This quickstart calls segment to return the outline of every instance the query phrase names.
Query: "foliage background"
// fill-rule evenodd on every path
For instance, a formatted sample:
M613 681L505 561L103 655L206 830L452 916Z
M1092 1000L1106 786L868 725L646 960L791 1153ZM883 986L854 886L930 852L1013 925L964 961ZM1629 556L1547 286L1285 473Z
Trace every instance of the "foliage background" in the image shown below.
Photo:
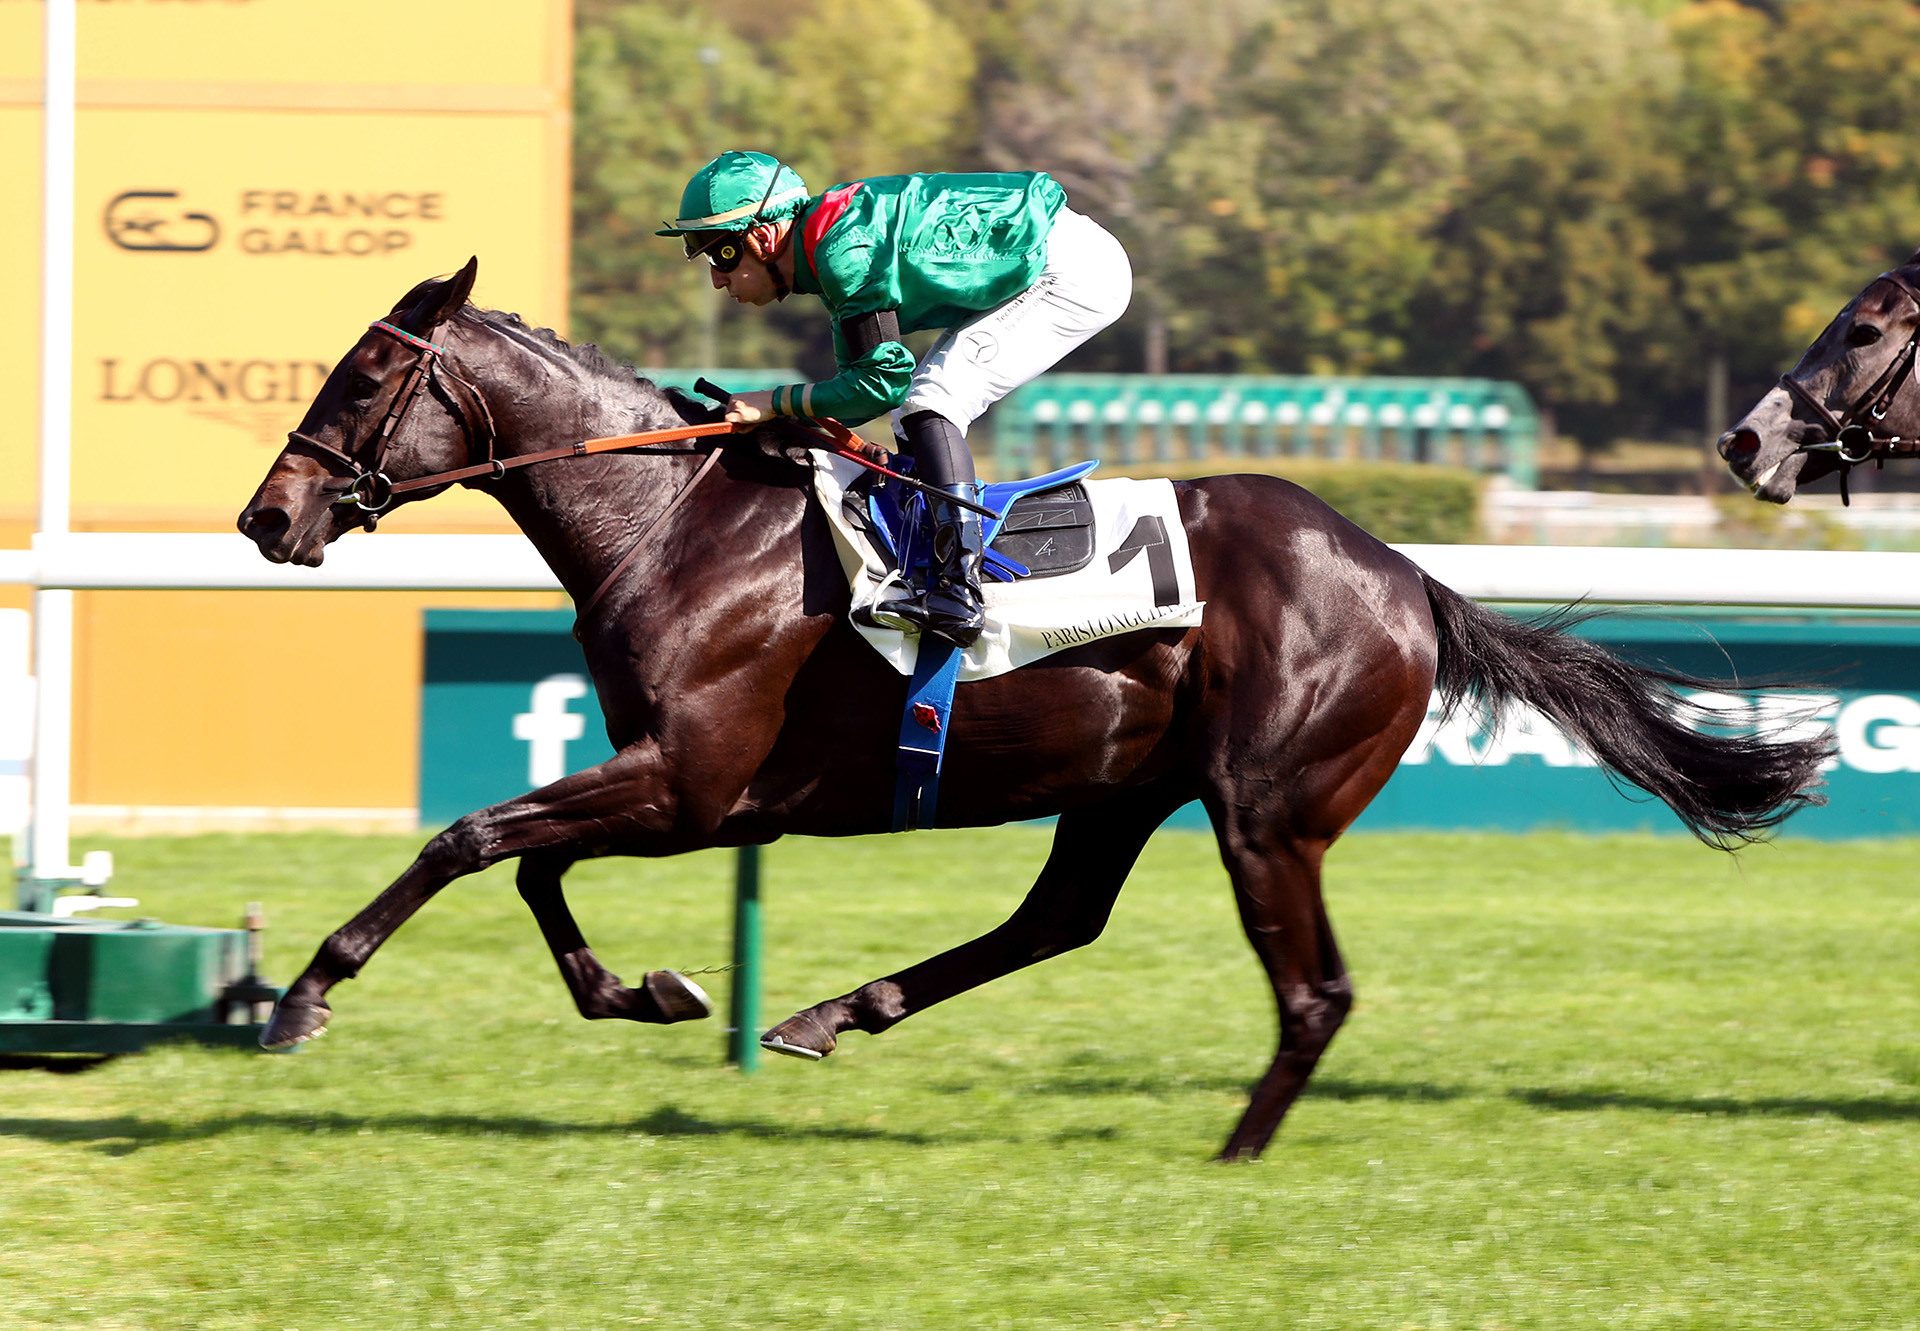
M1920 5L1905 0L1241 0L796 0L778 7L724 0L693 8L657 0L578 0L573 332L639 364L830 365L825 323L807 301L766 314L728 308L653 230L694 167L725 147L763 147L796 165L813 186L901 170L1045 168L1127 244L1137 272L1136 300L1122 323L1073 358L1073 369L1485 375L1521 381L1561 430L1584 442L1696 430L1709 409L1707 383L1724 373L1735 397L1770 382L1864 281L1920 244L1920 143L1909 108L1920 103Z

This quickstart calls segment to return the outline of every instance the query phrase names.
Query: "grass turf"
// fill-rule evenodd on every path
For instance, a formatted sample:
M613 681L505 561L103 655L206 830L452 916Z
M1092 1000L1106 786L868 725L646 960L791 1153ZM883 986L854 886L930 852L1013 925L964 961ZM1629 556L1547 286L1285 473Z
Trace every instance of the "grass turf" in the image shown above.
M0 1070L0 1328L738 1327L1619 1328L1920 1327L1920 844L1782 845L1728 858L1673 838L1357 835L1330 857L1329 901L1360 995L1354 1015L1264 1161L1245 1168L1210 1163L1272 1047L1272 1010L1208 837L1164 831L1150 846L1100 943L966 995L877 1039L853 1035L822 1065L772 1058L750 1079L722 1066L720 1022L655 1029L577 1019L505 868L452 887L335 995L335 1029L309 1051L280 1058L174 1047L69 1074ZM784 841L767 852L768 1020L972 936L1005 916L1045 856L1045 830L1016 828L853 843ZM269 969L281 983L412 855L412 840L263 835L119 842L116 886L171 922L232 924L249 897L270 904ZM712 966L726 957L731 856L583 865L568 880L583 929L615 971Z

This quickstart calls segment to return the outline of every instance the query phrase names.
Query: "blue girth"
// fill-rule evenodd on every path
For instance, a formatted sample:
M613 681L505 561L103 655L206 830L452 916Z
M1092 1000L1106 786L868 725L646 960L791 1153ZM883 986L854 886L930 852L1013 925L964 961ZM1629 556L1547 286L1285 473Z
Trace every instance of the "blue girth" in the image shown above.
M964 652L932 634L922 636L899 731L893 831L916 830L934 826L937 808L939 779L950 723L953 700Z
M950 732L953 702L964 652L941 639L922 634L899 728L893 831L915 830L935 826L944 749ZM902 488L881 485L870 494L869 511L875 535L898 565L909 570L927 558L923 503L916 496L911 503L902 503ZM983 505L1004 516L1021 496L1079 481L1098 464L1088 461L1038 477L989 484L984 488ZM1029 571L990 548L1001 524L991 521L982 536L989 546L983 560L982 577L1009 582Z

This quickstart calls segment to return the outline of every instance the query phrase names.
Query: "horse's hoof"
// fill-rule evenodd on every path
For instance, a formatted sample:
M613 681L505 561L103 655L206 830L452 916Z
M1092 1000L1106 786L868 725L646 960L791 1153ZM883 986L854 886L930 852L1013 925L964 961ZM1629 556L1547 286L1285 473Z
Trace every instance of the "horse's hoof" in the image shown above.
M709 1017L714 1009L707 995L696 983L669 969L646 973L643 982L644 991L658 1008L660 1025Z
M275 1008L270 1021L260 1037L261 1047L270 1050L286 1049L319 1037L326 1032L332 1010L324 1004L291 1004L283 999Z
M760 1041L762 1047L777 1053L813 1061L822 1059L834 1051L837 1043L834 1034L818 1021L803 1013L794 1016L764 1033Z

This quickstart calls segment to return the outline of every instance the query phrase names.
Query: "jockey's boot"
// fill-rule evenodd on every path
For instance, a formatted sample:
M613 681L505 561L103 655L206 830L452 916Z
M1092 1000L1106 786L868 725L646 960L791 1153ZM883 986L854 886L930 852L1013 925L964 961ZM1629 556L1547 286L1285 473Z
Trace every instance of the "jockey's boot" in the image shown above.
M924 581L909 599L888 608L900 618L963 649L978 639L984 620L978 574L984 546L980 515L950 501L959 498L978 503L979 494L973 461L962 428L934 410L918 410L900 417L901 436L907 443L918 477L940 494L929 497L930 517L934 525L931 565Z
M895 612L924 631L965 650L981 634L984 618L978 571L983 553L983 534L980 515L957 504L936 499L931 501L934 525L932 560L926 574L926 585L916 596L894 607ZM978 487L972 483L946 487L946 493L978 503Z

